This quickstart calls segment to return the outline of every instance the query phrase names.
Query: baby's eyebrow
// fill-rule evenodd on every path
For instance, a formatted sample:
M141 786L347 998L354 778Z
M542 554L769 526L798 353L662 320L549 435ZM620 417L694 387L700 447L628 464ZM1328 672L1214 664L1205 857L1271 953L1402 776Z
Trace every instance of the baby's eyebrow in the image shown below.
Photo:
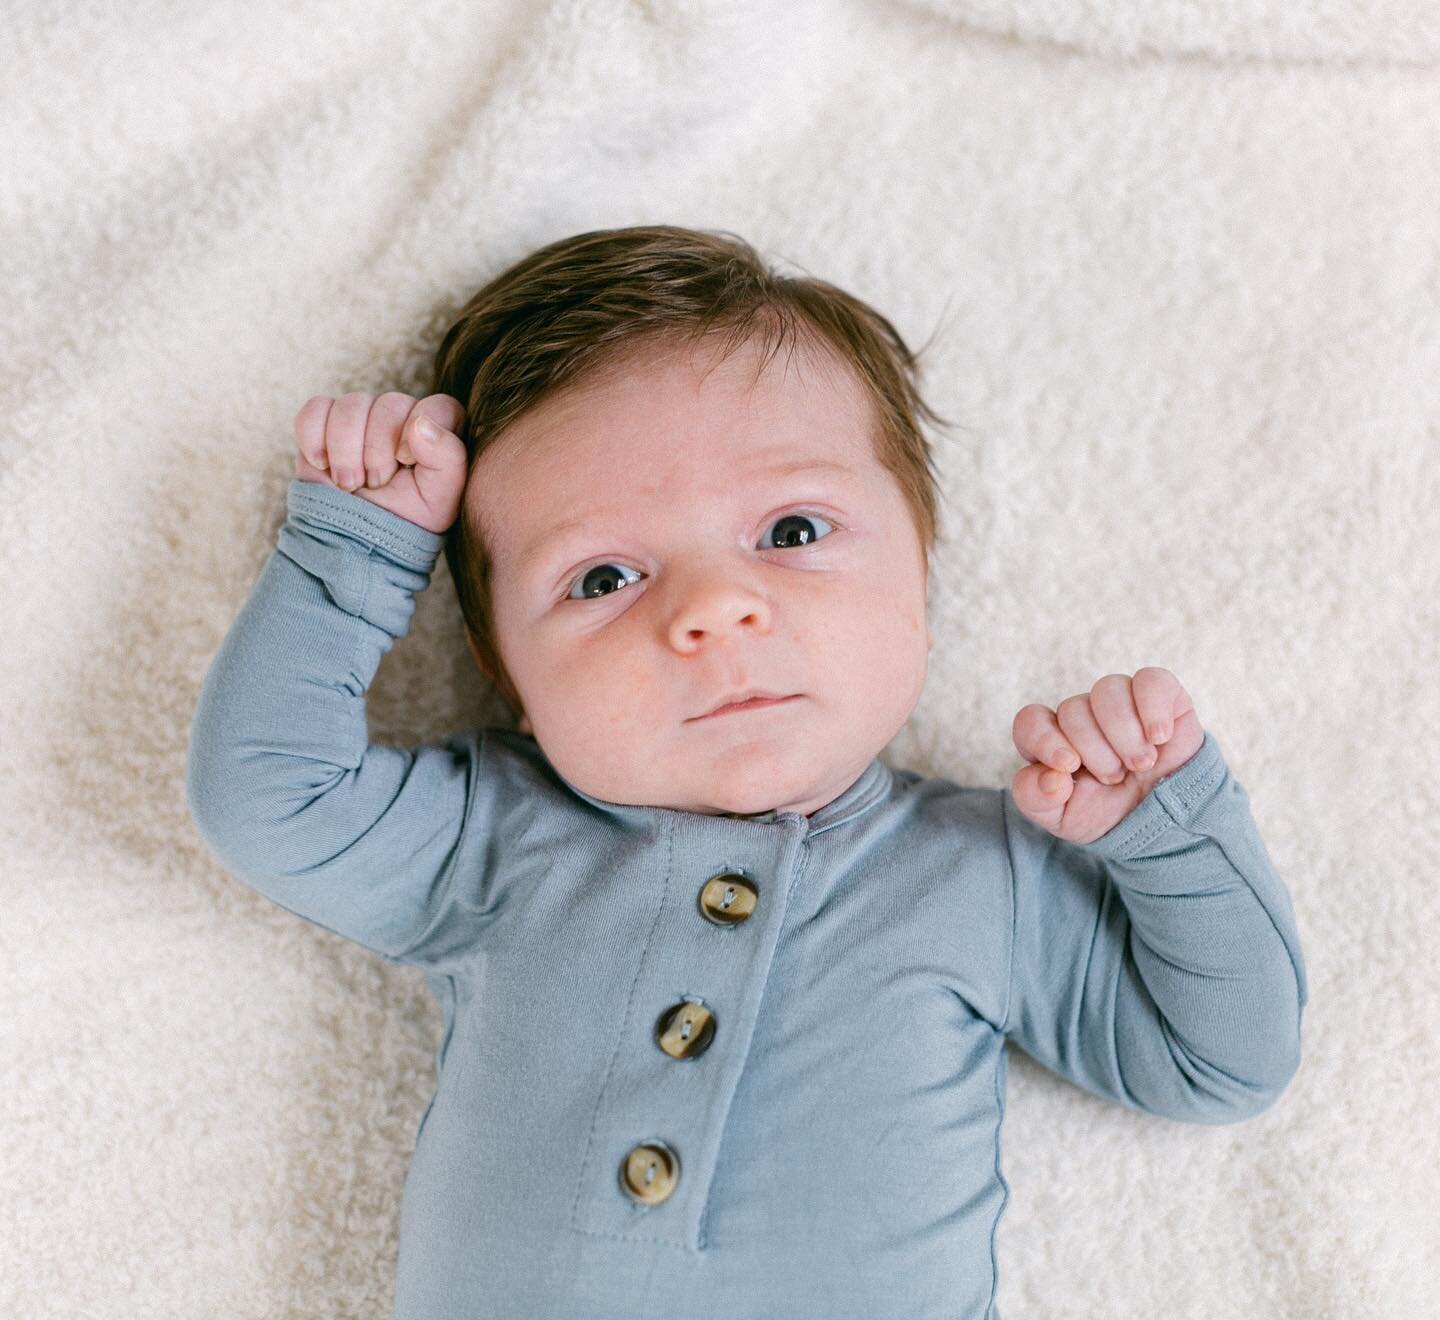
M758 481L772 481L810 473L844 477L852 481L858 481L858 475L847 464L825 459L803 459L789 461L757 473ZM563 538L577 532L584 532L590 525L585 518L577 518L548 526L542 536L521 553L518 562L522 570L530 570L541 558L548 558Z
M780 478L808 472L817 472L850 476L852 472L848 465L830 460L818 459L804 459L781 464L759 475L766 478Z

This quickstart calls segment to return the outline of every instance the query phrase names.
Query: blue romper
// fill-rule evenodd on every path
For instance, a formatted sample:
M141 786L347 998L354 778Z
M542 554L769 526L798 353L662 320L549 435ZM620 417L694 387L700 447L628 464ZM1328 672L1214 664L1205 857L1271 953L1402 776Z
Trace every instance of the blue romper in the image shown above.
M420 1122L401 1207L395 1314L403 1320L868 1320L997 1317L995 1233L1009 1193L999 1165L1008 1041L1088 1091L1154 1115L1206 1125L1243 1121L1272 1105L1298 1068L1305 975L1292 903L1213 737L1103 837L1084 847L1059 840L1022 817L1006 790L962 785L873 762L843 794L816 812L734 817L605 802L558 776L531 737L489 727L410 749L368 744L364 697L384 654L406 631L443 539L337 488L294 480L276 547L208 670L191 728L186 795L200 835L232 874L297 916L424 973L444 1015L435 1093Z

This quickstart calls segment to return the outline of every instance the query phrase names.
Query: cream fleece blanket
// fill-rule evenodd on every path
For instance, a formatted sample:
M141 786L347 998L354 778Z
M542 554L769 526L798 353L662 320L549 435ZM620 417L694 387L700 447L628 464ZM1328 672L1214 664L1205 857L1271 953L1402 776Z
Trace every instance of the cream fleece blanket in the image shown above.
M1440 16L1409 0L924 0L518 0L140 3L10 7L0 62L0 271L4 296L0 473L3 900L0 904L0 1314L9 1317L385 1317L389 1311L400 1187L432 1075L440 1019L421 978L286 915L224 874L191 827L182 791L188 726L205 669L274 545L291 471L293 413L313 393L421 391L438 332L472 289L536 245L585 229L659 221L728 230L875 303L926 356L930 399L959 425L938 438L946 501L928 689L887 760L963 782L1002 787L1020 764L1008 734L1015 711L1152 663L1174 670L1227 755L1295 901L1311 980L1303 1069L1275 1109L1238 1127L1186 1126L1109 1106L1016 1055L1002 1140L1012 1197L999 1234L1001 1311L1020 1317L1416 1317L1440 1315L1440 957L1440 691ZM420 742L501 710L468 659L443 558L408 635L383 662L370 702L372 739Z

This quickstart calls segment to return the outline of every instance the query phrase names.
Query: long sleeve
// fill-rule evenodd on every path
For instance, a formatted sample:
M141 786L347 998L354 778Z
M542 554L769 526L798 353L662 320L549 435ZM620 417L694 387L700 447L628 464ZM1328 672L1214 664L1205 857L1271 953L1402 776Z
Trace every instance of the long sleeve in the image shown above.
M1002 808L1012 874L1013 930L1005 1034L1041 1063L1091 1091L1155 1114L1196 1123L1227 1123L1255 1116L1275 1102L1299 1067L1301 1014L1309 993L1290 895L1274 870L1249 810L1248 796L1232 775L1209 732L1201 748L1108 833L1084 847L1059 840L1023 816L1006 790Z
M287 492L287 516L272 554L211 664L201 690L189 735L186 790L190 811L203 840L233 874L294 914L399 961L434 962L483 921L485 827L493 790L484 775L484 731L458 735L439 745L407 749L368 745L364 697L385 652L410 628L415 594L427 585L443 538L358 497L322 484L293 480Z

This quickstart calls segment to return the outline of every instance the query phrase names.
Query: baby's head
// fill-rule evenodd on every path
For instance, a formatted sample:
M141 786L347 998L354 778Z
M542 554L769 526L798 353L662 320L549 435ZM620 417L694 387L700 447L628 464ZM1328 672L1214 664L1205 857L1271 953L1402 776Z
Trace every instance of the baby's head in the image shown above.
M744 815L776 810L811 814L847 789L904 724L923 690L931 641L926 614L930 558L937 536L937 480L918 415L940 423L915 388L916 359L887 320L829 283L774 274L750 247L732 236L660 225L580 234L535 251L473 295L437 350L434 389L463 403L471 476L444 548L475 658L558 773L573 786L605 801ZM753 688L787 700L709 715L719 704Z

